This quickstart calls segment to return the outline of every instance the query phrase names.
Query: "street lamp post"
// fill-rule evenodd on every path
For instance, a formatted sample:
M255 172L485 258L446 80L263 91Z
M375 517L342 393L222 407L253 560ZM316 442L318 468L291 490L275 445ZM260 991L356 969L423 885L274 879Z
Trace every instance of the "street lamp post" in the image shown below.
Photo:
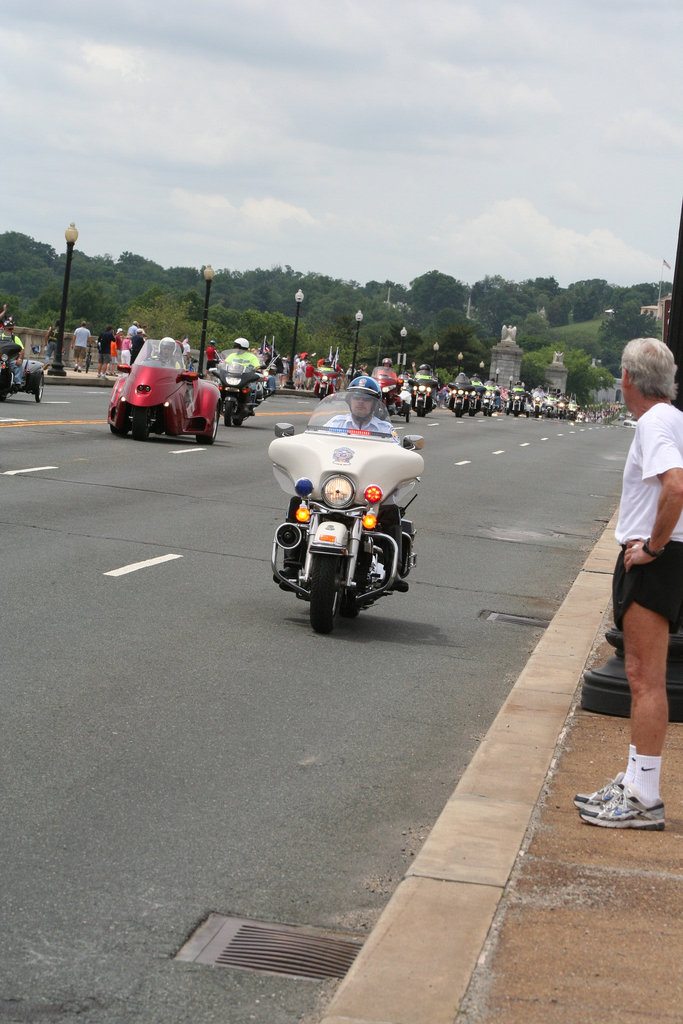
M405 340L407 336L407 329L403 326L400 332L401 342L402 348L398 355L398 360L397 360L399 367L402 366L405 372L406 364Z
M437 356L439 349L439 343L435 342L433 345L434 358L433 361L433 374L436 378L436 368Z
M359 309L355 315L356 327L352 363L350 378L350 381L354 379L358 343L359 331L363 316L362 312Z
M50 369L47 371L48 375L67 376L62 362L64 331L71 264L74 246L78 236L78 232L73 221L65 232L67 248L60 316L58 328L56 350Z
M285 383L285 387L290 390L294 389L293 375L294 371L294 365L300 310L304 297L303 291L300 288L295 295L296 310L292 346L290 355L288 379Z
M203 369L208 313L211 284L215 273L211 265L206 265L203 272L206 284L205 289L205 297L200 345L198 365L198 374L200 378L204 376Z
M463 353L459 351L458 356L459 373L462 373L462 369Z

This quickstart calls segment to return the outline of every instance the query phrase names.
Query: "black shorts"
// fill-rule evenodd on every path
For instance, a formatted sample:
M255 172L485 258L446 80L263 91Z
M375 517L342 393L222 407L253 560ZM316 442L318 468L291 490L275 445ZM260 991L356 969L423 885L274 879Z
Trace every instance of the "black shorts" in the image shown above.
M621 630L625 611L633 601L669 620L670 633L678 630L683 614L683 542L670 541L667 545L664 554L649 564L633 566L627 573L624 566L624 547L619 554L614 572L612 590L614 618L616 627Z

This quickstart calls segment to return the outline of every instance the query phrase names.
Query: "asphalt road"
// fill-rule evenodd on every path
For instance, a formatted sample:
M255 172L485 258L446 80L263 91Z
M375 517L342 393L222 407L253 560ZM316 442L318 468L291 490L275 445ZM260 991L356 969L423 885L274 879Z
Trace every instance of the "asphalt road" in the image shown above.
M106 391L51 385L40 404L14 396L0 408L0 485L2 496L4 606L2 618L2 955L0 963L0 1020L44 1024L76 1020L96 1024L203 1022L283 1024L314 1018L331 985L182 963L172 958L197 925L211 912L367 934L442 807L618 500L623 462L632 435L628 429L513 419L457 419L444 410L400 429L425 435L425 473L411 515L417 527L417 564L408 594L395 594L322 638L310 630L306 605L274 586L269 569L271 539L288 500L272 476L266 453L276 419L303 426L311 400L272 398L243 429L221 428L213 448L169 437L140 443L111 436L106 423ZM120 576L111 571L166 557Z

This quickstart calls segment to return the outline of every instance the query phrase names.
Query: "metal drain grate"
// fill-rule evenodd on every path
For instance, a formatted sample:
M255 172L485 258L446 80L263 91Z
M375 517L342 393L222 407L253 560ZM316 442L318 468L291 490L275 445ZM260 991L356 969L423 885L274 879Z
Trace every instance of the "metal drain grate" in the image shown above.
M491 611L485 611L480 613L480 617L486 619L486 621L496 621L529 626L546 629L549 625L549 620L546 620L532 617L502 613Z
M360 941L339 937L326 932L292 926L285 926L211 914L176 954L178 960L264 973L311 979L343 978L363 945Z

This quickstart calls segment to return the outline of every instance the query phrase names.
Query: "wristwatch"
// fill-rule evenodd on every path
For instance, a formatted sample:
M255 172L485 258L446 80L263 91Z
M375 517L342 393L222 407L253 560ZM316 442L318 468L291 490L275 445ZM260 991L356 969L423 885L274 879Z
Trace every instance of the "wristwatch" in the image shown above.
M652 550L649 545L650 537L643 544L643 550L646 554L655 559L660 557L664 553L666 549L666 544L660 549L656 551Z

